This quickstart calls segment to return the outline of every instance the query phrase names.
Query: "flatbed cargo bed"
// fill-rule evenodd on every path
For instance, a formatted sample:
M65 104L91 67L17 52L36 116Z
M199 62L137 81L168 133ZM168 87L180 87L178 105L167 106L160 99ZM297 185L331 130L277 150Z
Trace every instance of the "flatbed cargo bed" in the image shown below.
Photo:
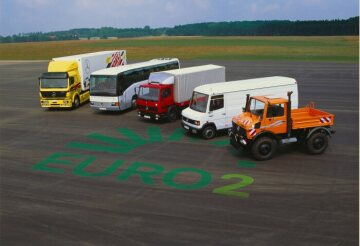
M304 107L306 108L293 109L291 112L292 125L292 129L297 130L295 129L309 128L323 126L329 126L333 125L334 121L334 115L314 108L312 107Z

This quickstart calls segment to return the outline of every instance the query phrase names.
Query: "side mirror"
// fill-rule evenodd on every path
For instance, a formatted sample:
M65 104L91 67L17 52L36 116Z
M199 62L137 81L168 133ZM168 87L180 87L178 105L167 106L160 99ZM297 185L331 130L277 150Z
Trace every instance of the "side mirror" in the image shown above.
M74 84L74 77L70 77L70 85Z
M246 110L245 106L244 108L243 106L242 111L245 112Z
M137 89L138 88L134 87L134 94L138 95L137 94Z

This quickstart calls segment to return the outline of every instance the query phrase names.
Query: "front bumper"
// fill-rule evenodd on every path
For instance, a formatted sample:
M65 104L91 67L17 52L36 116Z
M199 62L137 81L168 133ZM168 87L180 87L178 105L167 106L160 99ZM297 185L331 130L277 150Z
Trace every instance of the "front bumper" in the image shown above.
M185 122L182 118L181 126L182 124L182 126L185 130L194 134L200 133L202 130L202 128L201 127L197 128L197 127L187 122Z
M166 114L160 113L150 112L142 111L138 111L138 116L142 118L149 119L159 120L167 117Z
M72 107L72 101L68 99L40 99L40 103L41 107L46 108L67 108Z
M90 107L95 110L100 111L121 111L121 109L119 105L111 105L116 103L104 102L95 102L91 101L90 103Z

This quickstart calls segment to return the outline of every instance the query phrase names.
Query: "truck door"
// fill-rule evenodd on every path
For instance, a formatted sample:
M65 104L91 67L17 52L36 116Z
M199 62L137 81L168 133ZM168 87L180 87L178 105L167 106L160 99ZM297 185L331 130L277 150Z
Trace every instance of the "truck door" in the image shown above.
M266 129L263 129L269 131L270 131L276 134L279 134L286 133L286 109L284 104L275 104L271 105L268 105L267 110L265 113L265 117L263 121L265 125L261 127Z
M159 112L167 112L169 106L173 105L172 88L168 87L161 89L160 97L160 101L161 109L160 108Z
M224 96L222 95L218 95L216 96L212 96L210 100L209 113L209 122L210 122L214 123L217 129L217 130L224 129L225 127L226 117L226 113L224 105Z

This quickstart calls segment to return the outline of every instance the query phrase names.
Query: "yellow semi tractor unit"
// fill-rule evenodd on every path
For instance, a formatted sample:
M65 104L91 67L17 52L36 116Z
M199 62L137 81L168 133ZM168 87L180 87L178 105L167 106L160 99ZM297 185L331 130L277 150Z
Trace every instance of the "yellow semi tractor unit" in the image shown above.
M50 61L48 67L48 72L41 74L39 79L40 95L40 103L42 108L76 108L80 106L80 104L89 100L89 96L90 74L95 71L102 69L124 65L126 64L126 50L114 50L112 51L106 51L91 53L55 58Z

